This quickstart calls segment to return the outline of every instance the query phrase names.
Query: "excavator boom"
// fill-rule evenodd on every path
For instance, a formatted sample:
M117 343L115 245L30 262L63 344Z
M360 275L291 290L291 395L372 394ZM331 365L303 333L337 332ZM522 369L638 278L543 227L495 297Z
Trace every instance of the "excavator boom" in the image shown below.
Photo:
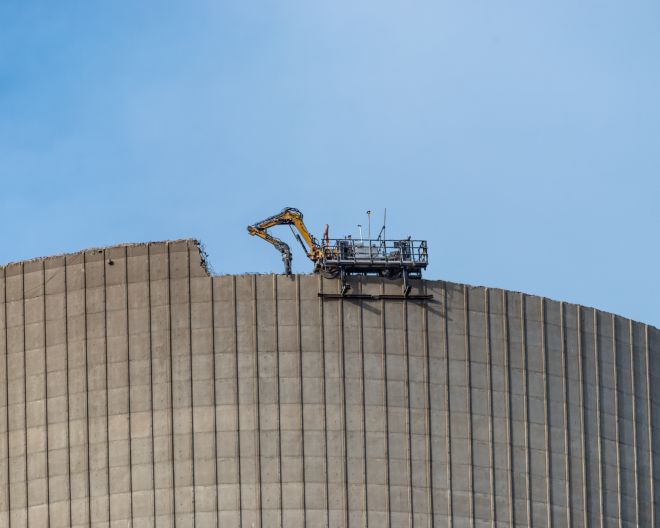
M291 225L295 227L306 244L305 248L310 259L315 261L323 257L323 252L316 240L309 232L303 221L303 216L299 209L289 207L284 209L279 213L269 217L251 226L257 230L265 230L277 225Z
M257 236L268 242L280 251L284 265L286 275L291 275L291 266L292 254L289 246L283 241L272 236L265 230L258 229L252 226L248 226L248 231L250 235Z
M314 262L318 262L324 255L323 249L318 244L316 240L310 233L304 223L302 213L297 209L288 207L284 209L279 213L247 227L249 235L258 236L270 243L281 252L283 261L285 265L285 274L291 274L291 269L290 264L292 257L289 246L281 240L274 237L267 232L269 228L279 225L289 225L295 227L299 233L297 237L301 242L309 258Z

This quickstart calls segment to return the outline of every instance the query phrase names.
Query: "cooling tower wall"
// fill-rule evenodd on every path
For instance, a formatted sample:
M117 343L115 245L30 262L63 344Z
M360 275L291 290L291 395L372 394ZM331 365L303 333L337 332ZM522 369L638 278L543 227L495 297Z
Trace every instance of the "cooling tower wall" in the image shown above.
M599 311L512 292L432 281L417 282L413 293L433 294L433 300L321 299L318 292L337 293L339 283L314 276L208 276L197 243L182 241L117 247L8 265L0 277L0 526L7 528L85 526L140 527L499 526L654 526L658 521L660 425L660 334L657 329ZM393 281L367 279L353 282L352 294L400 294L401 285Z

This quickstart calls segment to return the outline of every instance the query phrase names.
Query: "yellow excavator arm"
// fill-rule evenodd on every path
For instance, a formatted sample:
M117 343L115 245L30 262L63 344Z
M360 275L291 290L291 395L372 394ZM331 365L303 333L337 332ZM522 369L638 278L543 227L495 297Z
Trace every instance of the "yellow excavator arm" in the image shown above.
M257 236L268 242L280 251L285 268L285 275L291 275L291 265L292 255L288 244L277 238L272 236L265 230L258 229L253 226L248 226L248 232L250 235Z
M288 245L282 241L270 235L267 230L273 226L282 225L289 225L295 227L298 232L296 237L304 248L308 257L315 263L322 259L324 255L323 250L316 240L310 233L303 221L303 214L297 209L288 207L284 209L279 213L247 227L249 235L258 236L275 246L282 254L282 258L285 265L285 273L290 275L291 271L290 264L292 257L290 249Z

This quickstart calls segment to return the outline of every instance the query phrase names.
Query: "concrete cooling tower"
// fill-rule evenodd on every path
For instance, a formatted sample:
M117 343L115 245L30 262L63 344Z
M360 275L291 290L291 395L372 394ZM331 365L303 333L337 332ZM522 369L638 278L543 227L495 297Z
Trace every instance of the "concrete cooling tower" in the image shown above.
M513 292L434 281L413 281L413 299L400 300L401 282L373 278L353 279L350 299L340 297L339 282L314 275L283 276L273 275L210 276L196 241L180 241L114 247L6 265L0 275L0 526L8 528L107 527L514 527L652 527L660 524L660 363L660 330L597 310Z

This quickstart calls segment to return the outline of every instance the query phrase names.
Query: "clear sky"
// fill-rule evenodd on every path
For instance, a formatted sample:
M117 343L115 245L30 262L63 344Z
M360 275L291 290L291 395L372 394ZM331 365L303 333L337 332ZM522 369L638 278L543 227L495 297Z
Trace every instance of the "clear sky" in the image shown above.
M517 290L596 307L660 326L660 4L657 0L447 1L119 1L112 2L3 0L0 4L0 263L118 243L193 237L203 240L216 273L281 272L280 255L269 245L246 234L245 226L287 206L300 207L311 230L319 236L327 222L333 235L354 234L370 208L376 225L387 206L390 234L428 239L431 262L426 277ZM284 227L279 232L294 248L294 270L307 273L312 267Z

